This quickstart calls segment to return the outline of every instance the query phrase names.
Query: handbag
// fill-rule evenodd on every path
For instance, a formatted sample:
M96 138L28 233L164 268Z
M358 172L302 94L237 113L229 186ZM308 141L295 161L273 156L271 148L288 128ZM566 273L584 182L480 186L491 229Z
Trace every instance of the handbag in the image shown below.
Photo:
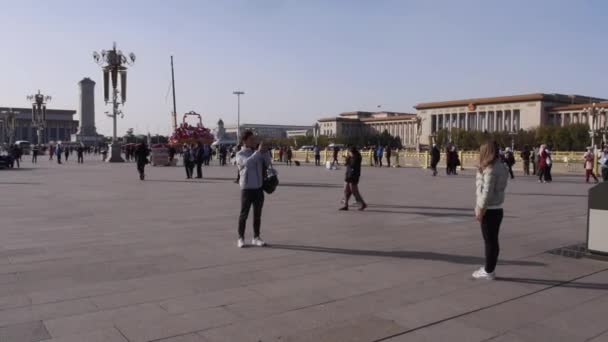
M270 166L265 172L263 183L262 187L264 192L271 194L274 192L279 184L279 180L278 179L276 170Z

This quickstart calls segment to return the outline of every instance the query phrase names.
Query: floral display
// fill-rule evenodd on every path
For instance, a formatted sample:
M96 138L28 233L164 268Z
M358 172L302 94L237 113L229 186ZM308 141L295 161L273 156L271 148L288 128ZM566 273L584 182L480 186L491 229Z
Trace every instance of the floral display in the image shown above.
M204 127L202 123L202 119L200 115L195 113L186 113L184 116L183 123L178 127L176 129L170 138L170 144L187 144L200 142L204 144L209 144L213 143L214 139L213 135L209 129ZM185 121L188 115L198 116L200 122L195 126L190 125Z

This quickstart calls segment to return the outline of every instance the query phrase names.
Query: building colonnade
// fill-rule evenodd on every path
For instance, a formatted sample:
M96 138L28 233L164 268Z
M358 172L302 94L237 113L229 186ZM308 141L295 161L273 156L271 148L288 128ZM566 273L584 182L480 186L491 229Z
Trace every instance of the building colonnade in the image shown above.
M490 132L495 131L518 131L520 128L520 110L517 109L513 110L501 110L477 112L456 113L436 114L431 114L431 132L434 133L442 129L457 129L486 131Z

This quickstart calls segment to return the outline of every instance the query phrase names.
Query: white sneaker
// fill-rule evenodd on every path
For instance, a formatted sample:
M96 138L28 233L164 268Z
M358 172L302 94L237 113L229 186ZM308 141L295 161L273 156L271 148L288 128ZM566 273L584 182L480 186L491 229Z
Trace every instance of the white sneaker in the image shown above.
M245 242L244 239L240 238L239 238L237 242L238 249L239 248L243 248L245 246Z
M254 238L252 241L252 245L260 247L262 247L266 246L266 244L262 239L258 238Z
M485 270L485 267L482 267L476 271L472 274L472 276L474 279L493 280L495 279L495 272L489 273L488 274Z

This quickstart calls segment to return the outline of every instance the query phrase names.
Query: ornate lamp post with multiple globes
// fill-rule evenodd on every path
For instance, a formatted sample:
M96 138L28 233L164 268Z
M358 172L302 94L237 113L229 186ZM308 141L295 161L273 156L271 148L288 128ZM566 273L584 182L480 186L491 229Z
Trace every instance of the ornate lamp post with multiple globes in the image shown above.
M127 65L133 65L135 61L135 56L132 52L127 56L123 54L121 50L117 50L115 42L111 50L103 50L100 52L94 52L93 57L96 63L102 67L104 83L104 100L107 105L110 101L110 80L111 82L111 91L112 113L107 115L113 118L113 135L111 147L111 155L108 162L124 162L121 156L121 147L117 140L117 119L118 115L124 116L118 105L122 105L126 102L127 88ZM119 89L118 80L120 74L120 91Z
M51 101L51 96L42 95L39 89L37 94L27 96L27 100L32 101L32 122L33 126L37 128L37 144L44 144L43 134L46 124L46 102Z
M14 142L16 123L16 115L20 113L12 109L8 109L10 110L0 112L3 114L2 127L3 125L4 132L8 137L8 142L11 146Z

